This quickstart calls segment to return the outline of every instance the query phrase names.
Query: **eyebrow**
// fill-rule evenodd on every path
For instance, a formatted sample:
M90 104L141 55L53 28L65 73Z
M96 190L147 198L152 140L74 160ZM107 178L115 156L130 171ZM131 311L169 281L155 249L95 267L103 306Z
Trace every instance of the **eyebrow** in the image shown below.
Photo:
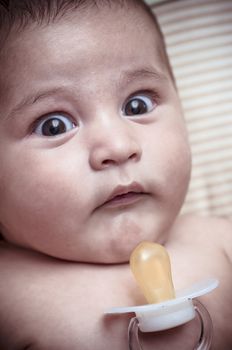
M144 78L151 78L156 80L157 81L167 81L168 79L166 75L152 67L145 67L143 68L134 70L123 72L121 78L123 81L125 80L129 83L134 80Z
M58 87L53 89L43 90L31 94L26 97L14 107L6 117L7 120L17 114L25 108L37 103L38 102L42 100L46 99L53 96L57 94L65 91L66 90L62 87Z
M31 106L36 103L53 96L58 94L67 91L64 87L58 87L52 89L42 90L31 94L26 97L14 107L6 117L5 119L10 119L16 115L20 112L25 108ZM162 73L152 67L146 67L142 68L122 72L119 81L129 83L134 81L134 80L146 78L153 79L157 81L168 81L167 77Z

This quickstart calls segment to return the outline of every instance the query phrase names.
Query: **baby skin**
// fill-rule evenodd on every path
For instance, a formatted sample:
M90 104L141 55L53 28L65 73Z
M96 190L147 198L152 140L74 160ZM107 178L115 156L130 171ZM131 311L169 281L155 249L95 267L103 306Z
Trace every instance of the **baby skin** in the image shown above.
M180 289L207 277L216 277L220 284L216 290L200 299L211 314L214 326L213 350L229 350L232 346L231 320L232 286L231 262L232 252L232 225L228 220L217 218L201 218L194 216L179 216L188 186L191 168L191 156L180 102L158 27L141 2L128 0L122 3L111 1L94 5L89 1L75 8L66 9L62 14L38 21L33 16L23 27L16 21L6 36L0 52L0 165L0 229L3 239L0 245L0 349L5 350L68 350L72 349L87 350L128 350L127 334L128 322L132 315L116 316L105 316L103 312L114 306L144 305L145 301L130 271L128 263L130 254L137 244L144 240L164 244L170 255L175 288ZM199 335L199 324L194 320L185 325L165 332L141 335L144 349L192 349Z

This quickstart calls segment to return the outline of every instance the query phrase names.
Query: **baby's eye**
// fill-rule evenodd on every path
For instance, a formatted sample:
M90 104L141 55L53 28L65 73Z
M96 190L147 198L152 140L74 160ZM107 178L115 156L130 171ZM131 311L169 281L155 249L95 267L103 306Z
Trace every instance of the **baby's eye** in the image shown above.
M44 136L56 136L67 132L76 127L76 126L70 117L64 115L64 114L63 114L56 113L45 116L37 122L35 127L34 128L34 133Z
M144 95L143 94L139 95L136 95L130 98L125 104L123 110L124 115L131 116L143 114L151 112L154 108L155 108L156 104L151 96Z

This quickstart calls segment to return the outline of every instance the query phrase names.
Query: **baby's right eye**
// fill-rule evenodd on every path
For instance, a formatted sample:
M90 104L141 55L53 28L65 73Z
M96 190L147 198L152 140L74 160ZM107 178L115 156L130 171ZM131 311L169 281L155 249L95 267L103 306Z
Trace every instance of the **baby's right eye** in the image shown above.
M47 114L49 115L43 117L39 120L37 121L33 131L36 134L48 137L54 137L72 130L72 129L76 127L76 126L73 121L70 117L60 113L53 113L51 114Z

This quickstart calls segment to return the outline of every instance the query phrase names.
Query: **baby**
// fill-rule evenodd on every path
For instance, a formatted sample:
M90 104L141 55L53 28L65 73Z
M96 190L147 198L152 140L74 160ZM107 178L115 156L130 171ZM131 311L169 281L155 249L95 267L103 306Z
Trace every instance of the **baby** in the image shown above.
M157 242L166 246L171 258L175 289L189 286L205 277L214 276L221 282L218 289L201 299L211 315L214 325L213 349L226 350L232 349L231 310L232 297L231 288L232 227L230 222L219 218L200 218L192 216L179 216L190 178L191 158L180 102L161 33L154 17L147 6L140 0L109 1L71 0L2 0L0 7L0 205L0 229L2 237L0 248L0 350L110 350L127 350L127 323L131 316L104 317L104 312L111 307L146 303L128 268L129 255L137 244L144 240ZM192 349L198 336L199 326L195 320L170 331L143 335L144 349Z

